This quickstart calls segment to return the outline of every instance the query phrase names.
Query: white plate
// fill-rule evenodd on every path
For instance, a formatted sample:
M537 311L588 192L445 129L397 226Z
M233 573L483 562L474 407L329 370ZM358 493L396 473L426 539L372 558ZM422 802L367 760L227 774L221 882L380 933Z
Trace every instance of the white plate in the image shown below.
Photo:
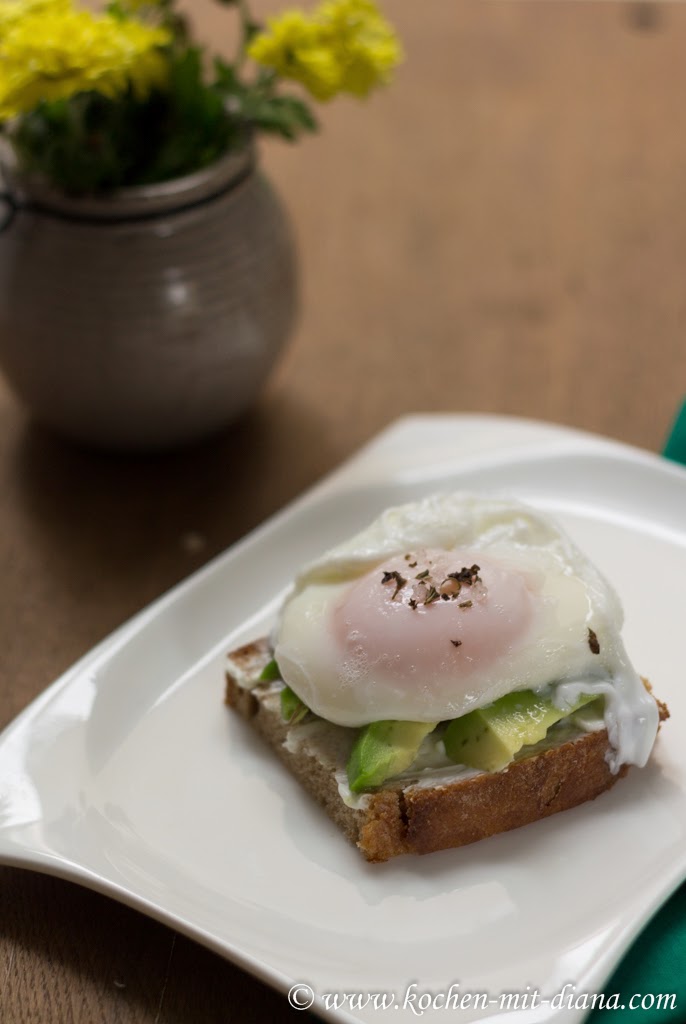
M80 881L155 916L220 952L285 992L293 982L309 983L317 994L314 1009L342 1022L380 1020L374 1005L326 1010L322 996L331 993L393 993L393 1020L410 1019L436 995L424 1019L446 1019L441 994L471 996L472 1009L461 1010L461 1022L501 1016L500 993L541 993L538 1007L513 1014L518 1021L576 1020L585 1014L550 1002L570 982L576 996L599 992L622 953L656 907L686 875L686 701L683 683L683 581L686 577L686 471L653 456L569 430L518 420L476 416L425 416L401 420L321 485L126 625L61 678L0 736L0 860ZM674 716L662 730L652 764L591 804L461 850L369 866L245 727L222 704L224 651L268 628L279 596L301 562L360 527L387 505L452 487L511 493L553 513L614 583L625 603L628 651Z

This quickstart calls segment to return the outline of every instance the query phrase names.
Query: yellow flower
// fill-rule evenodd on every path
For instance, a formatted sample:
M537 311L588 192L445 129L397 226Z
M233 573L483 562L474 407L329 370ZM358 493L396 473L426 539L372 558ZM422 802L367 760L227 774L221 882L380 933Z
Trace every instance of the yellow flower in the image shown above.
M94 90L108 96L115 96L130 87L142 97L152 88L163 85L166 77L166 62L159 50L170 42L170 33L165 29L149 27L134 21L122 21L107 15L100 16L63 7L55 10L45 0L42 8L9 23L6 29L0 22L0 121L33 110L40 102L68 98L76 93ZM39 4L41 0L29 0L33 4Z
M36 14L43 14L69 10L71 6L71 0L0 0L0 40L9 28L15 24L21 19Z
M341 90L364 97L377 85L389 83L391 72L402 60L402 50L397 36L371 0L329 0L320 7L322 20L327 24L327 34L337 54L342 73Z
M297 80L318 99L327 99L334 95L338 89L340 77L339 67L334 55L322 39L320 26L301 12L296 10L286 12L277 18L268 19L269 31L258 34L248 48L248 55L257 62L274 69L280 77Z
M267 30L257 35L248 48L248 55L257 62L275 70L280 77L298 81L318 100L327 100L344 91L364 98L375 86L388 83L392 69L402 60L401 45L392 27L383 17L372 0L326 0L309 16L297 10L288 11L279 17L268 19Z

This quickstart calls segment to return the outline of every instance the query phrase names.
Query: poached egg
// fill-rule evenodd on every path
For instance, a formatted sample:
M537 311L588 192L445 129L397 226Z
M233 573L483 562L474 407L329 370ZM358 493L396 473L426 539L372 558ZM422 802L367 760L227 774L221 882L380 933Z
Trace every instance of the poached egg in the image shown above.
M531 689L544 693L565 710L583 693L603 695L610 748L608 760L613 772L623 763L646 763L659 726L657 707L627 657L621 637L622 609L614 590L585 556L548 516L517 502L455 493L438 495L387 510L367 528L314 561L301 572L283 606L274 635L274 654L284 681L316 715L338 725L355 727L383 719L432 722L454 719L516 690Z

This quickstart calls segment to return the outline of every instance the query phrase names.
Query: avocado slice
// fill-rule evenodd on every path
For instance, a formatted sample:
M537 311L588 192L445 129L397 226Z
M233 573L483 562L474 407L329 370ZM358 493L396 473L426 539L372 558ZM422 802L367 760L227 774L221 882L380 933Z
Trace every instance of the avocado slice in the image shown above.
M258 678L258 682L271 681L281 678L279 668L275 659L271 659L263 668Z
M280 694L280 707L282 719L291 725L297 725L309 712L309 708L304 703L290 687L284 686Z
M530 690L525 690L505 695L492 704L469 713L450 722L445 731L444 738L446 754L454 762L485 771L494 772L506 766L523 746L536 744L544 739L549 727L590 702L597 699L597 695L582 695L576 703L566 711L559 709L548 699Z
M415 759L419 748L425 737L436 727L436 723L425 723L406 721L382 720L365 725L358 735L350 755L347 766L348 781L352 791L357 792L380 785L389 778L409 768Z

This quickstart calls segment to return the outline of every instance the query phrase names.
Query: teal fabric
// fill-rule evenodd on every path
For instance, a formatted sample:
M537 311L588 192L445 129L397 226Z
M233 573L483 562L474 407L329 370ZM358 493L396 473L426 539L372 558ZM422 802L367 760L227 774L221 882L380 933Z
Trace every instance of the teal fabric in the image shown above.
M619 993L618 1005L625 1009L595 1009L587 1019L588 1024L602 1020L603 1024L630 1019L636 1023L644 1021L654 1024L680 1024L686 1020L686 884L684 884L653 918L627 953L612 977L602 988L607 1000L615 993ZM664 999L674 995L674 1000Z
M686 1022L686 883L652 919L625 956L612 977L602 989L607 1000L615 993L619 993L618 1005L625 1009L594 1009L586 1020L588 1024L626 1019L647 1021L651 1024ZM676 417L663 451L665 457L686 465L686 400ZM664 1000L660 1003L659 996L673 996L675 1001Z
M676 417L665 445L663 452L664 456L672 460L686 465L686 400L682 406Z

